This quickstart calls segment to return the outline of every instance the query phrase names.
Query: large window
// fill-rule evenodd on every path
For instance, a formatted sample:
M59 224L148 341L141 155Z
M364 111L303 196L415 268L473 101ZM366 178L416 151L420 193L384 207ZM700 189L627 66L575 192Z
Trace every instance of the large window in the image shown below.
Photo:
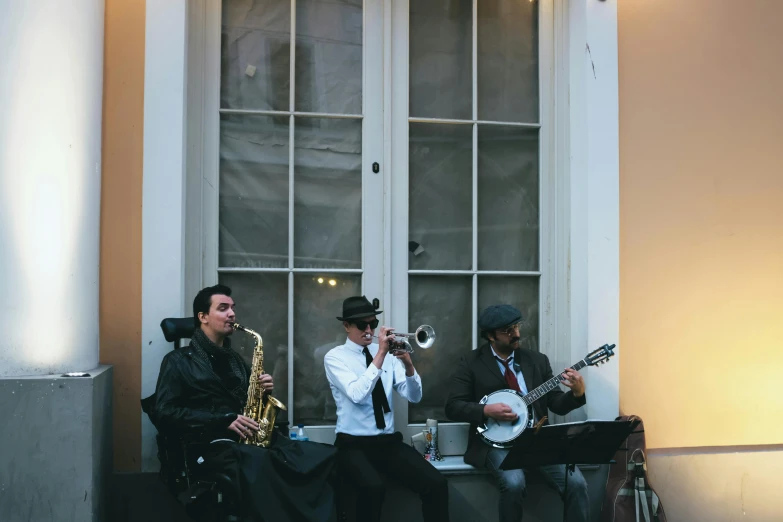
M511 0L454 0L447 2L411 1L409 6L408 239L415 243L408 257L408 328L427 322L438 332L438 347L420 355L419 364L426 376L423 402L409 406L409 423L420 423L432 418L445 421L444 408L450 370L463 354L480 344L475 327L478 312L492 303L511 303L523 311L522 345L537 351L539 324L539 145L538 2Z
M509 303L523 311L522 347L538 351L541 345L539 308L548 288L543 282L546 246L542 241L542 177L548 175L541 151L549 146L541 106L550 99L548 77L540 78L539 26L552 20L539 12L539 2L508 0L452 0L444 2L410 1L405 10L396 10L395 24L407 23L406 38L395 42L397 55L406 57L407 71L393 80L394 88L407 90L407 112L395 115L396 157L407 157L407 178L395 183L394 197L405 198L405 204L395 205L396 243L406 241L409 246L406 257L395 257L396 280L408 282L394 301L410 332L422 323L432 325L439 336L435 348L417 353L417 365L424 378L424 396L420 404L411 404L398 420L413 427L431 418L446 421L444 410L450 374L461 357L484 342L479 336L477 317L487 305ZM445 428L445 452L457 451L464 442L464 425Z
M332 441L336 410L323 370L323 354L346 339L337 319L345 296L360 294L379 299L385 312L381 321L406 332L428 323L436 329L438 340L431 350L415 349L414 360L425 384L422 403L396 409L397 428L405 431L431 417L443 421L448 378L459 357L480 345L475 319L486 305L504 302L520 307L524 315L523 346L535 350L546 345L540 310L548 295L546 194L549 163L549 75L539 73L551 65L551 9L539 8L539 0L393 0L388 11L380 0L205 0L206 45L204 139L200 284L222 282L233 287L241 322L263 334L267 371L276 377L276 395L289 406L289 422L308 425L314 440ZM250 358L251 339L235 336L241 353ZM459 441L443 449L458 452Z
M238 307L238 320L260 332L264 340L265 370L276 377L276 394L288 407L288 418L293 424L326 425L335 423L335 407L323 369L324 353L345 340L337 320L344 297L362 293L365 270L363 215L364 194L363 167L364 137L380 129L365 119L365 102L363 98L364 16L362 0L265 0L253 1L223 0L221 11L219 138L217 280L232 287ZM252 337L236 335L234 344L249 360L252 355Z

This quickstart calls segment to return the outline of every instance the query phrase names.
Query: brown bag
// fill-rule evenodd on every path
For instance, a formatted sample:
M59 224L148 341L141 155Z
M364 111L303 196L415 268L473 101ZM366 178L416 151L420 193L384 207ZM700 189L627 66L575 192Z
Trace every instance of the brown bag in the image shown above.
M660 498L652 488L647 477L646 456L646 447L643 421L637 416L621 416L615 420L638 422L634 430L628 437L625 444L615 453L614 462L610 467L602 508L600 522L666 522L666 518Z

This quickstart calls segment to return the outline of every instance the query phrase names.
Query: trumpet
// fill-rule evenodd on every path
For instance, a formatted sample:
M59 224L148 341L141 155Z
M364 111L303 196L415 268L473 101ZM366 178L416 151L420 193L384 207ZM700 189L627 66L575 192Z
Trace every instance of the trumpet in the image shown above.
M414 333L400 333L392 332L393 339L390 342L390 352L402 352L413 353L413 348L408 339L412 339L421 349L429 349L434 343L436 336L434 329L429 325L420 325ZM378 336L372 336L373 339L378 340Z

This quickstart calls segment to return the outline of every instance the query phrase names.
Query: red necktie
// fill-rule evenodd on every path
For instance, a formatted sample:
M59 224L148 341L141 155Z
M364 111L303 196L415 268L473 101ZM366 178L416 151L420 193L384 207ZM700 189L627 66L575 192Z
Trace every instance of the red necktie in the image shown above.
M505 380L509 388L514 390L518 392L521 392L518 381L515 374L509 366L509 360L503 360L498 357L495 358L500 362L503 363L505 368L504 375Z

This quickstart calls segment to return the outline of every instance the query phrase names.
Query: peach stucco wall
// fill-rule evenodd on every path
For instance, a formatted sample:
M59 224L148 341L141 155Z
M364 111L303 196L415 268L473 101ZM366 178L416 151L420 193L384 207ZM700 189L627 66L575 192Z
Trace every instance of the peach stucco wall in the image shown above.
M141 414L139 402L141 391L141 265L143 118L145 27L145 0L106 0L105 28L102 191L101 198L100 317L101 363L114 365L114 466L117 471L140 471L141 439Z
M621 411L644 417L649 448L774 444L783 443L783 398L780 374L783 363L783 170L783 68L779 67L783 56L783 3L771 0L619 0L621 303Z

